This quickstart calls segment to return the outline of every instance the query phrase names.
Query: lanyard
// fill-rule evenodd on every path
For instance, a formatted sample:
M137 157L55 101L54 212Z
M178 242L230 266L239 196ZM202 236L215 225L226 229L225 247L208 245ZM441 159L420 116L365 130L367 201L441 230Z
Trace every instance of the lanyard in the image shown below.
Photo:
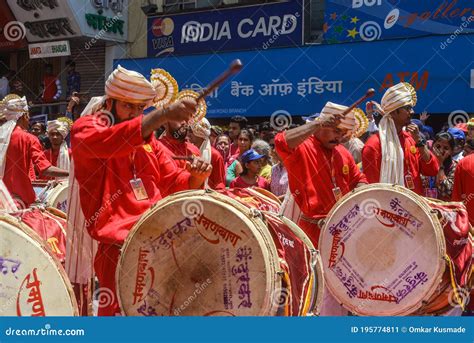
M335 173L334 164L334 150L331 150L331 157L329 161L328 159L325 152L323 152L323 154L326 160L329 164L330 168L331 180L334 187L335 188L339 187L337 185Z
M138 179L137 178L136 172L135 159L136 150L132 150L134 151L129 155L129 157L131 164L131 171L133 175L134 180Z

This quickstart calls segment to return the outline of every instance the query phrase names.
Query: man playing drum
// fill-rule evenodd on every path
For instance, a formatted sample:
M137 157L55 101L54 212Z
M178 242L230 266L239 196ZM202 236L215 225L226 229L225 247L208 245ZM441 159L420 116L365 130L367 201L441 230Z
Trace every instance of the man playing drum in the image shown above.
M0 128L0 168L0 178L2 181L2 204L8 203L12 204L12 197L15 202L14 207L9 206L11 210L29 207L35 200L36 196L30 178L30 172L33 164L43 176L60 177L68 176L68 172L51 165L44 155L42 147L38 139L34 136L23 129L28 127L29 116L26 98L21 98L17 96L8 96L2 101L1 115L5 121ZM6 186L7 192L3 186Z
M402 185L420 195L424 194L422 185L421 174L428 176L436 176L439 170L437 158L432 154L426 146L426 142L420 136L419 128L414 124L410 123L417 100L416 92L410 83L400 83L387 90L382 99L381 106L377 104L377 111L384 115L379 125L379 133L371 136L366 143L362 153L362 159L363 169L370 183L385 183ZM402 130L406 126L406 131Z
M205 179L210 175L212 166L196 159L186 165L187 170L178 168L165 151L164 146L154 138L153 132L168 121L187 122L196 110L196 103L193 99L178 101L167 107L154 110L145 116L142 114L144 109L152 104L158 92L142 75L119 66L108 78L105 89L106 95L103 99L93 99L84 111L85 115L73 125L71 133L71 142L75 176L80 186L80 203L85 217L87 230L99 244L94 265L101 287L114 296L110 305L99 308L99 315L114 315L120 312L115 290L115 272L120 253L120 249L128 233L139 217L161 198L177 191L201 187Z
M317 119L302 126L278 134L275 138L275 148L288 172L289 187L303 215L298 224L312 240L313 244L317 247L320 233L319 220L324 219L337 200L360 184L367 183L365 176L358 169L351 154L340 143L343 137L356 128L356 123L353 111L349 112L343 119L341 115L348 107L328 102Z

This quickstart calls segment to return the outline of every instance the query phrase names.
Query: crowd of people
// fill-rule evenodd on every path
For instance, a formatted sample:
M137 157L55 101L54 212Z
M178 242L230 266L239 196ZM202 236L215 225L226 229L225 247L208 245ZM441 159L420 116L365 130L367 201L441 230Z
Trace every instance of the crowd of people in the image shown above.
M366 105L365 112L329 102L319 113L304 118L305 124L282 127L269 122L251 126L244 116L231 117L227 127L214 126L205 118L193 123L197 102L193 99L180 100L142 115L143 111L153 104L157 91L143 75L119 66L107 79L104 97L93 98L75 122L70 119L78 100L72 96L66 116L44 124L39 123L29 124L28 105L25 98L7 96L1 103L1 187L2 202L6 208L29 207L35 200L32 182L37 179L70 177L79 187L79 201L69 200L69 206L80 206L88 224L87 231L99 244L94 265L101 286L115 291L115 273L121 246L131 228L141 215L160 199L177 191L207 187L213 189L259 187L271 192L286 204L291 203L298 207L298 215L289 215L306 233L317 247L321 227L320 222L343 195L363 184L380 182L401 185L421 195L446 201L465 201L470 220L474 225L474 153L474 119L458 125L446 125L446 129L434 134L433 129L426 125L429 116L425 114L415 120L416 92L410 84L400 83L387 90L380 104L370 100ZM114 315L120 311L117 301L100 309L99 315ZM100 120L104 113L113 115L113 120ZM110 198L118 192L121 196L110 205Z

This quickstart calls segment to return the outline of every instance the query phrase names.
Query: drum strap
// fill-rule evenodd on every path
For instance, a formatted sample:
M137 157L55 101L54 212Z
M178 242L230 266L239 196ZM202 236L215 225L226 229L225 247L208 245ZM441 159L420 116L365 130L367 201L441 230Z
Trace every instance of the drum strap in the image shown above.
M312 224L316 224L317 226L321 228L323 225L325 217L317 218L313 218L306 216L303 214L301 214L300 219L301 219L307 222Z
M454 293L454 300L459 304L463 311L464 311L465 307L465 299L459 295L458 291L462 288L461 287L457 285L454 273L455 266L449 256L446 253L445 258L448 264L450 272L451 285Z

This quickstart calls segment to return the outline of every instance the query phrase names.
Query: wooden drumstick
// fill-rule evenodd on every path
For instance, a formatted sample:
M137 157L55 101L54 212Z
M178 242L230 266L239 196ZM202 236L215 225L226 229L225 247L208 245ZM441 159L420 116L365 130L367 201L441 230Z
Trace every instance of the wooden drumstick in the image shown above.
M375 94L375 90L372 88L371 88L366 91L365 95L352 104L349 108L344 111L341 115L343 117L349 113L363 102L369 98L374 96Z
M231 63L230 67L201 92L197 100L198 101L201 99L206 97L213 91L223 83L224 83L226 79L233 75L237 73L241 70L243 66L242 62L238 59L236 59Z

